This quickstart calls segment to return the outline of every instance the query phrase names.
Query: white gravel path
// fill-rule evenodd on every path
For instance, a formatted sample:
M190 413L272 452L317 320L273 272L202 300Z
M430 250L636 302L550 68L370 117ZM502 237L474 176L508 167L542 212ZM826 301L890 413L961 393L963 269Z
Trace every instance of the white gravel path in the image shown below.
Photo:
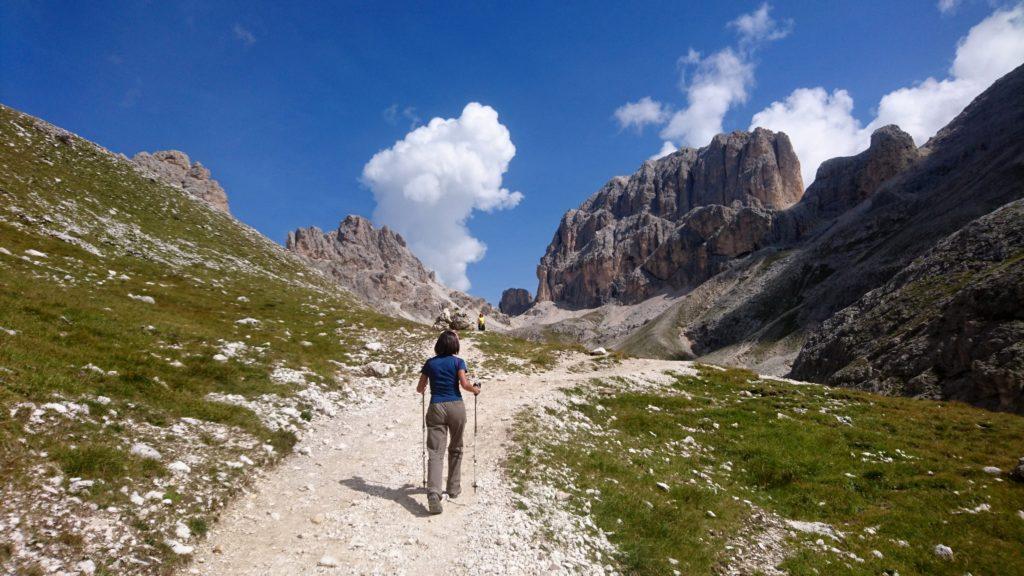
M482 487L474 493L472 435L469 431L463 463L464 493L455 501L446 501L443 515L427 515L421 464L420 396L414 392L414 382L396 382L393 392L370 404L317 423L305 436L296 454L255 483L253 490L241 496L226 509L184 573L230 575L376 574L403 575L466 574L605 574L613 572L607 557L591 562L587 557L595 550L610 548L604 538L573 533L571 549L543 540L544 527L520 508L501 469L514 413L523 406L555 399L555 389L598 376L656 374L684 363L633 359L597 372L570 373L567 368L585 359L579 356L566 360L555 370L538 374L501 376L485 383L479 401L478 479ZM565 520L558 529L571 530L583 523ZM471 364L479 356L473 349L466 353ZM466 401L472 427L472 398Z

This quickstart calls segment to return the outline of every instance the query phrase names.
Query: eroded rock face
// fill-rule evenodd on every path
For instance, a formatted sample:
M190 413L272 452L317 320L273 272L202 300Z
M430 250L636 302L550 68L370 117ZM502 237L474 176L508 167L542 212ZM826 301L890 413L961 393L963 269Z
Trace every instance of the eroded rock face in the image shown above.
M521 314L531 307L534 299L528 290L521 288L510 288L503 291L499 305L500 312L510 316L515 316Z
M427 323L432 322L437 313L444 308L462 308L491 315L496 311L485 301L448 288L438 282L434 273L426 269L416 256L410 251L403 237L386 226L377 229L364 217L350 215L341 222L337 230L325 232L316 227L300 228L288 234L286 248L308 260L373 307L384 312Z
M945 239L886 283L825 321L811 336L794 363L793 376L827 383L894 394L959 400L991 409L1024 413L1024 200L1017 200L973 222Z
M131 160L143 174L172 186L183 189L191 195L209 204L219 210L229 214L227 195L218 182L212 178L209 170L198 162L191 162L187 154L174 150L153 152L139 152Z
M786 135L758 128L753 131L717 135L708 146L699 149L685 148L656 161L646 161L632 177L615 177L579 207L566 213L538 268L538 301L550 300L574 307L594 307L613 300L626 303L637 302L658 291L696 285L718 271L719 262L759 247L770 224L772 212L790 207L801 198L803 189L798 160Z

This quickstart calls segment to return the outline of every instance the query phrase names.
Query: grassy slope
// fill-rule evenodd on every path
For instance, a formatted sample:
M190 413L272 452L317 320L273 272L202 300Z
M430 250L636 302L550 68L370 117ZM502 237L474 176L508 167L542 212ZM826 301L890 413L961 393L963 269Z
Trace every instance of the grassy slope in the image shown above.
M816 536L798 536L783 567L793 574L921 574L1024 574L1024 517L1024 485L982 471L986 465L1008 470L1024 452L1024 419L960 405L873 396L869 394L759 379L748 371L703 369L699 377L680 377L673 385L658 389L622 392L623 382L598 382L575 392L585 401L570 404L568 417L558 415L555 420L589 419L595 428L577 427L567 434L545 429L536 416L518 428L520 452L509 461L513 478L558 483L559 471L568 469L576 479L572 486L561 486L574 494L572 502L582 510L588 500L595 520L621 548L623 566L629 574L668 574L675 568L688 575L713 574L729 556L726 547L740 532L751 513L743 499L787 519L827 522L847 535L835 544L846 556L815 546ZM956 555L952 561L938 560L932 549L940 543L950 546ZM992 510L973 514L962 512L987 503ZM670 484L669 492L656 487L658 481ZM692 435L700 449L683 442ZM599 496L587 496L586 490L600 490Z
M162 429L185 417L223 424L286 452L296 440L290 432L269 430L250 410L204 399L210 391L251 397L268 392L287 397L297 386L272 382L269 376L275 366L306 367L327 387L345 387L334 378L336 362L349 363L348 351L362 350L363 338L375 328L388 333L411 325L368 311L267 240L228 216L212 210L178 190L140 177L122 160L76 137L61 142L52 130L8 108L0 107L0 246L11 254L0 254L0 336L0 481L6 490L30 489L39 478L59 474L106 480L83 496L103 506L126 504L119 487L169 476L163 464L129 455L124 440L146 424ZM20 402L46 403L62 399L83 402L91 408L88 418L69 419L52 428L29 423L29 410L11 411ZM240 341L253 346L242 361L219 362L213 359L224 341ZM257 327L235 324L245 316L261 320ZM129 298L129 294L152 296L155 305ZM90 364L118 374L101 374L84 367ZM157 556L167 553L153 535ZM45 257L26 255L26 249L46 253ZM69 537L69 555L80 542ZM96 401L99 395L113 400L108 406ZM34 536L50 540L53 535L40 532ZM236 478L246 472L226 471Z

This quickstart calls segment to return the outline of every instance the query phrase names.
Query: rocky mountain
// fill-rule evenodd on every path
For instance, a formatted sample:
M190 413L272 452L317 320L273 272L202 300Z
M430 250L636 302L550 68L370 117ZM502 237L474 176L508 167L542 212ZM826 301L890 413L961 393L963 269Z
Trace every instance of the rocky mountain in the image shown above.
M132 160L136 167L145 175L168 185L184 190L189 194L209 204L222 212L229 213L227 195L218 182L212 178L209 170L198 162L191 162L189 156L183 152L172 150L151 153L141 152L135 155Z
M645 162L633 176L614 178L576 209L566 213L538 268L537 302L551 301L571 307L588 308L610 302L637 303L660 291L692 288L720 271L726 261L760 248L763 236L771 230L770 212L792 206L803 192L799 163L787 136L762 129L716 136L708 146L699 149L685 148L658 160Z
M741 364L782 375L793 369L793 376L907 394L925 393L1005 410L1024 411L1021 399L1010 391L1024 380L1018 366L1021 351L1006 343L1013 314L991 317L992 311L946 299L981 294L970 284L959 285L948 263L959 258L978 258L961 263L965 270L1000 269L995 285L1008 286L1021 264L1012 254L1001 258L998 246L1013 246L1006 216L977 224L999 229L970 237L1003 238L977 253L940 250L932 263L912 264L976 220L1024 196L1024 66L997 81L920 150L894 125L877 130L864 153L824 163L804 196L779 196L777 200L726 193L733 203L696 205L668 222L659 215L666 192L689 188L650 184L655 175L672 173L672 156L645 164L633 177L614 179L578 209L567 213L538 269L541 299L553 300L559 312L539 308L531 322L546 329L593 336L589 344L612 344L634 354L686 358ZM857 312L837 313L854 304L866 310L912 309L902 286L908 282L917 288L949 293L928 295L958 320L941 330L935 320L920 319L925 335L898 330L895 323L860 324ZM866 325L895 332L872 333L876 339L905 352L896 358L864 344ZM920 348L961 329L973 339L924 353ZM1011 290L995 301L1007 311L1024 308L1018 294ZM606 198L643 198L636 210L618 208ZM778 152L765 155L762 166L780 165ZM931 285L911 282L921 274L934 279ZM684 197L708 197L700 191L688 191ZM566 310L587 307L566 320ZM990 330L982 338L970 330ZM626 190L648 190L640 194L625 194Z
M336 230L326 232L316 227L300 228L288 234L285 248L302 257L373 307L385 313L425 323L432 323L444 307L466 309L474 315L481 310L493 320L502 321L500 314L486 301L446 287L438 281L434 272L427 270L408 247L403 237L386 226L375 228L370 221L360 216L350 215L341 222Z
M533 303L533 297L528 290L521 288L510 288L503 291L499 305L500 311L509 316L514 316L524 313Z

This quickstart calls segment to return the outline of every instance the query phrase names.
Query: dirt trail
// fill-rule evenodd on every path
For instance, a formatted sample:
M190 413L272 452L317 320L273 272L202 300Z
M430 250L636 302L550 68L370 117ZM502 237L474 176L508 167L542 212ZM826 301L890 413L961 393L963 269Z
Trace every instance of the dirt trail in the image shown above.
M553 399L555 389L597 376L657 374L682 363L655 361L628 361L597 372L571 373L567 367L582 360L581 355L545 373L502 375L484 383L484 393L479 397L478 490L474 493L472 433L468 433L463 465L464 493L456 500L445 500L443 515L428 515L422 482L420 400L412 382L396 384L395 392L371 404L319 422L301 441L300 452L257 481L253 489L227 508L205 542L196 551L195 560L185 573L228 575L370 574L419 575L450 574L546 574L562 571L517 514L514 497L500 468L506 450L513 414L523 406ZM327 555L337 561L337 567L317 566ZM470 347L465 355L471 364L480 355ZM472 427L472 398L467 398L467 409ZM603 573L604 568L596 564L593 573Z

